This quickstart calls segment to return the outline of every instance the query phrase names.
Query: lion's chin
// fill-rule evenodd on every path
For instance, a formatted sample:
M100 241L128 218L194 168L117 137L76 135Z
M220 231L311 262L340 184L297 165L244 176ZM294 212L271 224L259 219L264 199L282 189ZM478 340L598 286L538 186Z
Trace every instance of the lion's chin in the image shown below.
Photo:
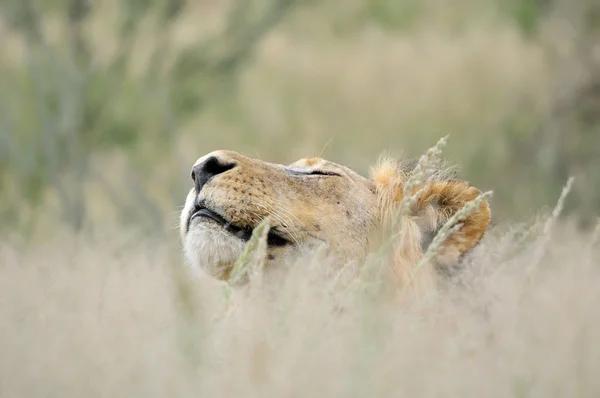
M211 277L222 280L227 278L233 265L242 252L245 244L243 240L233 235L215 223L207 220L200 220L193 223L185 238L184 247L185 255L187 260L193 268Z

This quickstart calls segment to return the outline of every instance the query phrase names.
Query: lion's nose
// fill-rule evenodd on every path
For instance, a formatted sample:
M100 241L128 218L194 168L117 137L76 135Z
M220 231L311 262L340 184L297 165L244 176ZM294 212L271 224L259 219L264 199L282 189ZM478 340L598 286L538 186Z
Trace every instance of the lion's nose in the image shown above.
M213 177L219 174L223 173L236 167L236 163L216 156L211 156L200 163L194 166L191 173L191 177L195 184L196 191L199 192L206 183Z

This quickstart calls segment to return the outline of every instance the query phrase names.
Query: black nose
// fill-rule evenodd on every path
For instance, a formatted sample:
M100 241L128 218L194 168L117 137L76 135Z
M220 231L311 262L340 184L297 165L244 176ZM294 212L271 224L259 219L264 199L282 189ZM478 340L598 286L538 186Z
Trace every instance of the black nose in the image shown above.
M235 167L236 163L219 158L215 156L212 156L201 163L194 166L191 173L191 177L195 184L196 192L200 192L203 186L214 176L225 172Z

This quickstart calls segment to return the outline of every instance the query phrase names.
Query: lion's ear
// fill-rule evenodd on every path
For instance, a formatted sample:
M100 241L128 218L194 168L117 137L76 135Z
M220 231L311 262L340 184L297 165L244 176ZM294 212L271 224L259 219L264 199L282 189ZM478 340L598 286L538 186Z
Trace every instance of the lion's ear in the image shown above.
M469 202L477 198L482 192L476 188L471 186L466 182L459 180L451 180L428 183L424 186L425 190L413 210L414 219L421 231L423 251L425 251L439 230L446 222L452 216ZM489 226L491 219L491 212L488 201L484 201L476 211L463 221L462 228L446 239L436 259L436 263L442 268L456 263L463 254L478 244Z

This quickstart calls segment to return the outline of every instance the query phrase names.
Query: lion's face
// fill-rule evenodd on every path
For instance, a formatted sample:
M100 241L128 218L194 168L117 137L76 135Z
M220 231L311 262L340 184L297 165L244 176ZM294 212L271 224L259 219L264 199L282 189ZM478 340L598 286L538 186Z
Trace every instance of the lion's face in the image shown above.
M181 216L181 235L187 259L210 275L220 279L227 278L232 266L241 253L253 230L265 217L271 216L271 226L268 242L268 261L294 259L306 248L313 248L323 244L328 246L331 253L347 259L361 257L366 247L369 233L375 225L376 189L374 182L343 166L318 158L304 159L287 166L269 163L247 157L232 151L215 151L204 156L195 163L192 170L194 185L188 195Z
M267 264L296 259L304 250L326 245L330 256L339 263L350 260L361 261L370 250L377 248L382 237L391 243L389 267L390 277L398 286L413 285L413 267L421 258L431 239L455 213L479 196L480 191L443 170L431 173L422 180L418 175L418 195L403 203L405 184L413 169L406 163L384 158L371 171L371 178L366 178L346 167L318 158L303 159L287 166L269 163L246 157L233 151L215 151L199 159L192 168L193 187L189 193L181 217L181 235L187 260L194 266L219 279L226 279L256 227L269 215L271 229L268 237ZM462 216L459 228L435 248L436 258L428 262L433 266L420 267L420 279L434 285L437 275L449 275L453 270L452 266L468 251L477 245L489 226L491 214L488 202L480 198L467 215ZM410 210L402 219L398 230L389 235L389 227L395 224L395 216L404 203L410 203Z

